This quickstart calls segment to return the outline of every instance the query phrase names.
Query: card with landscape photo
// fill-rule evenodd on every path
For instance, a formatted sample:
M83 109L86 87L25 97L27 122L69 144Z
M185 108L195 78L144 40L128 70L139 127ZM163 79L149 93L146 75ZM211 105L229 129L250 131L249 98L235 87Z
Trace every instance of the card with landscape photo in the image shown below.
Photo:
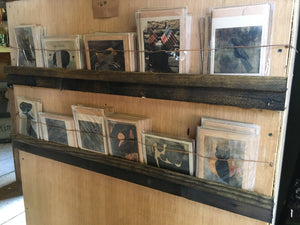
M87 68L91 70L102 70L125 71L136 71L136 54L135 49L136 43L135 33L97 33L93 34L85 35L85 45L87 57Z
M182 173L190 175L194 175L194 156L195 158L194 149L194 140L188 139L179 138L171 137L165 135L150 133L145 133L142 135L143 139L143 148L144 162L150 165L165 169L171 170Z
M41 112L40 114L39 112L40 123L42 132L42 136L44 140L62 144L74 147L77 147L77 142L75 128L73 118L68 116L55 114L53 113L49 113Z
M76 69L80 69L84 68L83 52L81 52L81 37L78 35L72 35L68 36L47 36L42 39L42 43L44 55L45 63L45 67L52 68L61 68Z
M210 67L211 74L254 75L267 75L268 71L267 61L268 59L268 48L265 46L269 44L270 34L270 23L271 7L267 2L267 4L233 7L212 9L211 49L216 49L211 52L211 60Z

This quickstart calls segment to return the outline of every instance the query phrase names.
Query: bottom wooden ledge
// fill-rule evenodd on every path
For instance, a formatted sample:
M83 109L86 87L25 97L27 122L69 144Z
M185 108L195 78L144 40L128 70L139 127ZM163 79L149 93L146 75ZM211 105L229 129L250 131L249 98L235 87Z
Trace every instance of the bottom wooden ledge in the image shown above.
M40 140L22 135L17 135L13 137L13 144L14 148L33 154L89 170L113 177L131 182L185 198L194 201L212 206L235 213L263 221L268 222L272 222L273 198L268 196L217 183L178 173L118 158L80 149Z

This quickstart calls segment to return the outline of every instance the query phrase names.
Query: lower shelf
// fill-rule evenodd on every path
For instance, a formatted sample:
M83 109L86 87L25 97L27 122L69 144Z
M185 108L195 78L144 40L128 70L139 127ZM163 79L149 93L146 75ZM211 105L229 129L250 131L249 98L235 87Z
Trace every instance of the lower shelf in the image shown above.
M14 148L20 150L61 162L120 179L179 196L194 201L212 206L235 213L270 223L272 219L273 203L273 198L271 197L225 185L170 171L114 157L99 154L95 152L88 151L59 144L40 140L22 135L17 135L12 137Z

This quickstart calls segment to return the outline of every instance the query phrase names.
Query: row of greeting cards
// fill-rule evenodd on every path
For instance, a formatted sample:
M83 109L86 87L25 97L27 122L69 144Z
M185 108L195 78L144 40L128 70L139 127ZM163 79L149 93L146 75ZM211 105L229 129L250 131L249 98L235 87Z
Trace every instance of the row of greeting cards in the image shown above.
M137 33L98 33L83 35L57 36L46 36L45 28L37 25L20 26L14 27L18 52L17 66L35 66L39 67L81 69L86 68L92 70L141 71L165 72L172 73L188 73L190 66L190 53L196 49L191 49L191 36L195 36L196 31L192 32L192 15L187 14L187 8L177 8L173 9L143 9L136 12ZM235 74L258 75L268 75L269 54L268 47L270 43L270 36L272 5L268 3L266 4L212 9L211 17L206 24L206 28L200 26L200 30L206 30L208 41L199 40L202 63L206 56L210 74Z
M259 147L260 129L259 125L202 117L201 126L197 126L196 146L194 139L176 137L152 132L152 119L141 116L132 115L115 112L114 107L93 108L77 105L71 105L73 116L60 115L43 111L42 100L18 96L16 100L19 118L19 133L25 135L78 148L118 157L194 176L249 190L253 190L255 183L256 165Z

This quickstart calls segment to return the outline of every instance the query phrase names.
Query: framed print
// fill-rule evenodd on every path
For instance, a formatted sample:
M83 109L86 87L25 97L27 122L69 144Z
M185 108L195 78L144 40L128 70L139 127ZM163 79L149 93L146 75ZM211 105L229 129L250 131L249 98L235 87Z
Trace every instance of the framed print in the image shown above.
M74 147L77 147L77 142L75 128L73 118L68 116L60 115L52 113L48 113L40 112L39 115L42 133L42 136L44 140L62 144Z
M45 35L45 31L43 27L34 25L23 25L21 26L16 26L14 27L14 31L17 47L18 48L17 55L17 66L36 67L44 67L43 54L42 56L41 38Z
M129 160L143 162L144 158L142 154L142 132L147 131L151 131L151 120L148 118L133 116L125 114L113 114L106 117L106 125L107 129L108 141L110 155L119 157L124 158Z
M267 64L268 50L265 46L269 44L270 34L270 25L271 5L267 3L268 4L234 7L213 9L212 12L211 45L211 49L216 49L211 52L211 57L210 70L211 74L234 75L268 75L268 70L269 66Z
M202 178L240 188L250 190L254 190L256 172L257 146L255 138L251 135L242 134L210 129L206 128L198 127L197 134L197 149L198 155L196 176Z
M42 43L45 62L45 67L50 68L58 68L79 69L84 69L84 63L83 54L81 51L82 43L82 38L78 35L72 35L68 36L47 36L42 39Z
M36 138L41 138L41 132L39 128L39 124L38 113L42 111L42 103L40 99L34 99L21 96L17 96L16 99L16 103L17 107L16 107L19 118L18 127L19 133L25 135L30 136Z
M142 133L143 144L143 148L144 162L150 165L165 169L171 170L182 173L190 175L194 175L194 159L195 155L194 148L194 140L179 138L171 137L163 135L150 133Z
M135 33L99 33L95 34L85 35L85 45L87 57L86 56L87 64L87 68L91 70L104 70L123 71L127 71L131 72L136 71L136 65L135 38Z
M173 73L185 73L187 68L185 58L180 50L186 49L186 35L191 30L187 31L186 19L187 15L187 8L177 8L175 9L143 9L136 12L139 50L140 50L139 55L140 71L143 72L147 71Z
M95 151L104 154L108 154L107 139L105 124L105 114L114 112L114 107L99 108L95 108L80 106L72 105L71 107L72 109L78 143L78 147L83 149Z

